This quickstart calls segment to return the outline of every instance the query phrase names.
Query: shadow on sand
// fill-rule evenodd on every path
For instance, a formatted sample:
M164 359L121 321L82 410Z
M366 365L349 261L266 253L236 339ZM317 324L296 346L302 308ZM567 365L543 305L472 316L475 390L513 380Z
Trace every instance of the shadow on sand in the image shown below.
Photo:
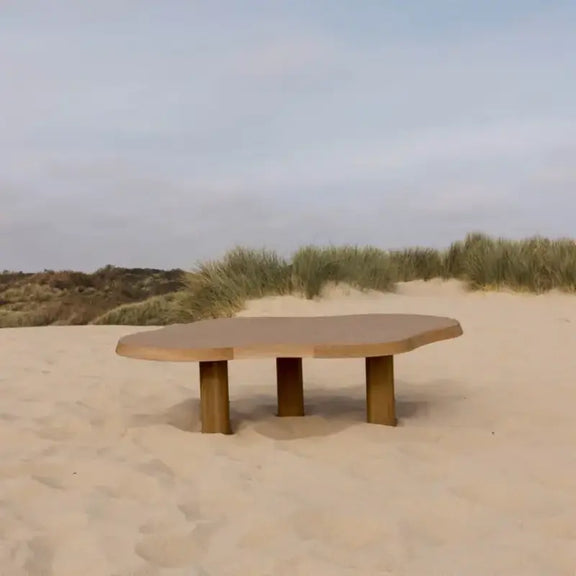
M301 438L333 435L351 427L365 424L366 401L364 384L331 390L315 388L313 383L305 387L305 417L276 418L276 400L274 387L243 388L241 396L232 396L230 409L233 431L237 433L250 430L275 440L292 440ZM414 385L397 379L396 386L396 407L399 427L406 425L411 421L427 422L443 420L442 413L452 413L461 409L458 405L467 398L456 381L438 380L425 384ZM199 399L194 398L176 404L163 411L150 414L135 414L130 418L129 426L169 425L187 432L201 433Z

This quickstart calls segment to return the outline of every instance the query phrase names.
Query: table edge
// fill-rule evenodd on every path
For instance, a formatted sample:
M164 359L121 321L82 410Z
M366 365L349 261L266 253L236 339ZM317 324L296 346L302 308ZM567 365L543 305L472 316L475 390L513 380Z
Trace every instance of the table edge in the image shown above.
M463 331L459 322L454 320L455 324L433 330L429 330L413 336L383 343L331 345L302 345L296 344L262 345L198 349L173 349L133 345L124 343L119 339L115 351L117 355L130 358L156 361L179 362L197 362L224 361L244 359L260 359L284 357L327 359L334 358L356 358L394 355L411 351L415 349L432 343L455 338L462 335Z

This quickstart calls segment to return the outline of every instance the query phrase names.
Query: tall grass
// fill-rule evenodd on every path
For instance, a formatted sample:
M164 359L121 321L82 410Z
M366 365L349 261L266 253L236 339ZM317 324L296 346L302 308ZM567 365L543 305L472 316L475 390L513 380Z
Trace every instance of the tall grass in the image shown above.
M118 307L97 318L93 323L146 325L196 321L202 319L234 315L243 308L247 300L273 295L299 293L308 298L318 297L328 283L344 283L363 290L393 291L396 282L420 279L455 278L464 281L470 289L496 289L505 288L539 293L554 289L576 292L576 242L568 239L553 240L537 237L516 241L474 233L442 250L413 248L388 252L374 247L339 246L320 247L306 246L296 251L289 261L271 251L235 248L219 260L201 263L187 275L184 288L173 293ZM9 317L6 309L0 324L23 325L28 322L43 323L51 318L31 317L14 310Z
M459 273L457 277L464 279L472 289L487 288L504 288L540 293L555 289L570 291L576 290L576 245L573 240L567 239L554 240L538 237L534 237L519 241L513 241L501 238L494 239L482 234L470 234L461 247L461 263L456 266Z
M507 288L518 291L541 293L554 289L571 292L576 291L576 243L570 239L552 240L536 236L520 240L513 240L502 238L494 238L481 233L471 233L462 241L453 242L446 250L419 248L396 251L391 253L397 272L397 281L408 281L418 279L428 280L434 278L454 278L464 281L470 289L496 289Z
M289 263L272 251L235 248L224 256L222 260L202 263L188 277L188 289L178 295L178 303L185 311L191 321L232 315L241 310L247 300L259 298L269 295L289 294L292 288L291 279L291 267Z
M392 251L390 257L396 271L396 281L410 281L418 279L427 280L439 277L443 277L445 272L443 254L436 250L428 248L411 248L402 250Z
M373 247L335 246L321 248L312 246L307 246L297 250L292 259L292 285L294 290L302 292L307 298L312 298L320 295L323 287L329 283L345 283L360 289L370 289L382 291L389 291L393 289L396 276L394 264L387 252Z

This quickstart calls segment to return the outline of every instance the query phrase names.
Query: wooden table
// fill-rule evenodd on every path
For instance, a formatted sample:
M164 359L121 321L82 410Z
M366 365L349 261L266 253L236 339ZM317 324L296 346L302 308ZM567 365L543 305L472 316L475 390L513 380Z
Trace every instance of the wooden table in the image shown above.
M463 333L459 322L450 318L423 315L391 314L364 314L343 316L226 318L200 321L189 324L177 324L150 331L146 331L122 337L117 344L116 353L127 357L159 361L199 362L202 433L231 433L229 410L228 361L237 359L276 358L278 416L304 416L304 403L302 358L365 358L367 406L367 423L396 426L393 356L433 342L458 337Z

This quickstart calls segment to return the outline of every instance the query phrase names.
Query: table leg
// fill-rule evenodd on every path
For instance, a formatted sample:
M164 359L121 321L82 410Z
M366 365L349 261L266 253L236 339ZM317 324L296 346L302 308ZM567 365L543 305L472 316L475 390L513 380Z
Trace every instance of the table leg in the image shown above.
M394 380L393 356L366 357L366 383L367 405L367 422L371 423L395 426L397 422L395 411Z
M200 363L200 388L201 410L202 433L214 433L231 434L231 430L229 410L228 370L227 361L206 361Z
M303 383L302 358L276 358L278 416L282 417L287 416L304 416L304 404Z

